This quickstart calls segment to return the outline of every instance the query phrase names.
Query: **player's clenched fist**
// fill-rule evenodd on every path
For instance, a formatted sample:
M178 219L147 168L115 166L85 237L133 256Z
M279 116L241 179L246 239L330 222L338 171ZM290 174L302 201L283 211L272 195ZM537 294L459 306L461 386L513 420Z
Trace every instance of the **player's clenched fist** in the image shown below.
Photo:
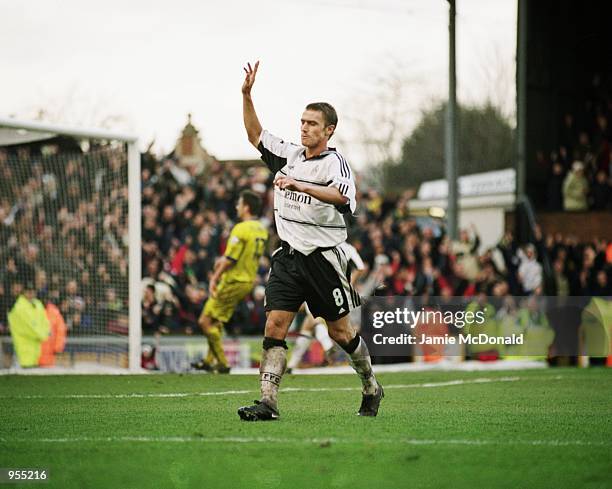
M274 185L279 187L279 189L283 190L302 191L302 188L298 182L292 178L286 177L277 177L274 181Z

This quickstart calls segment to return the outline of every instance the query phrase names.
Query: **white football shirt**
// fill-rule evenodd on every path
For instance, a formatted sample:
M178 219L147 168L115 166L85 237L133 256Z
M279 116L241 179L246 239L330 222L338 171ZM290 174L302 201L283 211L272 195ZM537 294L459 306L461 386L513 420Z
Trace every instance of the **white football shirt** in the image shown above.
M286 142L264 130L261 135L258 147L263 161L276 176L288 176L298 181L315 185L336 187L348 200L347 204L339 206L323 202L305 193L274 188L274 209L277 232L282 240L287 242L295 249L306 255L321 247L333 247L345 241L347 237L346 226L342 214L356 211L356 191L352 172L344 157L333 148L329 148L316 157L306 158L305 147Z

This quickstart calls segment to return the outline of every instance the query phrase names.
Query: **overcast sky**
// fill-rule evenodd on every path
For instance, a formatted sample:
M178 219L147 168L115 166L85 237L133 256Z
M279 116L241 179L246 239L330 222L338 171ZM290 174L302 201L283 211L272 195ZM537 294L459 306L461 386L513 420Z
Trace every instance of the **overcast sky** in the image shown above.
M243 79L242 67L247 60L262 60L253 96L263 126L287 139L299 141L299 119L305 103L321 99L336 105L340 118L337 138L347 146L362 136L343 120L364 118L366 126L377 103L362 104L376 98L380 80L399 74L406 79L402 123L407 131L418 118L418 111L433 99L447 96L448 36L448 3L444 0L203 0L148 1L134 0L0 0L0 57L3 66L0 96L0 115L32 118L42 108L57 122L97 125L110 116L121 116L122 121L107 121L114 128L137 133L143 147L155 137L157 150L171 150L190 111L207 151L221 159L256 157L247 141L242 124L240 87ZM513 111L516 20L516 0L457 0L457 51L459 100L477 103L489 95L504 105L507 113ZM365 164L363 154L343 147L358 167Z

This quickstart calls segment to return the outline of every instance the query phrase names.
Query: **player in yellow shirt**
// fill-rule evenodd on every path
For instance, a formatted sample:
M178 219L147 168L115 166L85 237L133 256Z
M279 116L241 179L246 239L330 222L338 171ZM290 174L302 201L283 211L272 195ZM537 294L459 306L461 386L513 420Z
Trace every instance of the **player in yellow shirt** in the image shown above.
M238 303L250 292L254 284L260 257L264 254L268 233L258 218L262 205L261 198L254 192L248 190L241 192L236 207L237 215L241 222L235 225L230 234L224 255L217 260L209 285L209 296L198 321L208 341L209 349L206 359L191 364L194 369L208 371L215 370L220 373L229 373L230 369L222 347L222 332L223 324L230 320Z

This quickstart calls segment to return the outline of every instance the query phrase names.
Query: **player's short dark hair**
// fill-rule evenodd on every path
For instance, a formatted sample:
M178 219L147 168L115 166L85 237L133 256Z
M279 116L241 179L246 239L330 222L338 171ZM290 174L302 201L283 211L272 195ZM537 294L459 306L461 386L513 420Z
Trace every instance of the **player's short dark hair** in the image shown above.
M334 132L337 127L338 121L338 117L336 111L332 105L328 103L324 102L314 102L316 103L311 103L306 106L306 110L312 110L321 112L323 115L326 127L330 125L334 125Z
M262 206L262 200L260 196L256 193L250 190L243 190L240 194L244 204L249 208L251 215L255 216L259 216L261 212Z

